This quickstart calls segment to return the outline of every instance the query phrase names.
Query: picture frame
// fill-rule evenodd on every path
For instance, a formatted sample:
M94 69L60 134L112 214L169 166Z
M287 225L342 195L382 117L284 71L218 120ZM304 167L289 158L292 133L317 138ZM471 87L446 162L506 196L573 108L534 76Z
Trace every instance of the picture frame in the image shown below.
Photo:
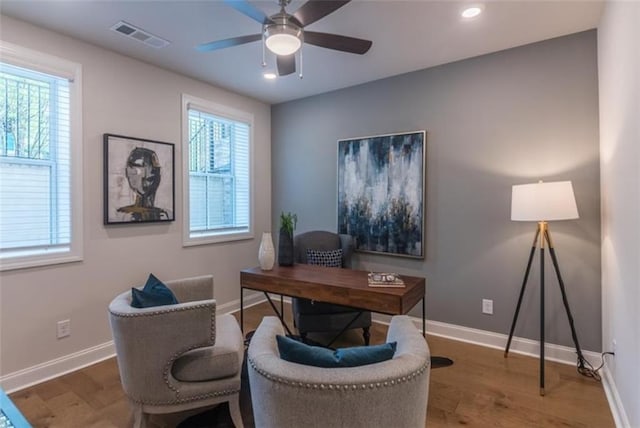
M382 254L420 259L424 259L424 232L425 228L424 213L425 186L426 130L417 131L338 140L337 172L338 194L338 233L354 236L356 251Z
M175 220L175 144L151 140L106 133L103 137L104 163L104 204L103 221L105 225L141 223L170 222Z

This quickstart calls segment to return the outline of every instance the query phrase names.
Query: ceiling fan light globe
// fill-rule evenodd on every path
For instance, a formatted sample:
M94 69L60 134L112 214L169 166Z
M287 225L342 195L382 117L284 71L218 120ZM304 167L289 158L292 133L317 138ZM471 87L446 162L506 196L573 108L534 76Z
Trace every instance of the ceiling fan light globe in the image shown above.
M298 51L302 44L301 37L302 33L300 29L289 25L274 25L266 27L265 31L265 45L270 51L277 55L290 55Z
M277 55L289 55L294 53L298 51L301 45L301 41L296 37L292 35L286 34L276 34L267 38L265 42L268 49Z

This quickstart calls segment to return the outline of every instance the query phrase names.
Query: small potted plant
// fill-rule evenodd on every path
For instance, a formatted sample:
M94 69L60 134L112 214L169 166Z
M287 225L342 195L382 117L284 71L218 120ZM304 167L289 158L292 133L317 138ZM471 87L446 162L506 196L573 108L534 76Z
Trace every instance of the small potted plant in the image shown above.
M293 246L293 231L295 230L297 223L297 215L290 212L286 213L282 212L280 218L280 227L278 249L278 264L281 266L292 266L294 261Z

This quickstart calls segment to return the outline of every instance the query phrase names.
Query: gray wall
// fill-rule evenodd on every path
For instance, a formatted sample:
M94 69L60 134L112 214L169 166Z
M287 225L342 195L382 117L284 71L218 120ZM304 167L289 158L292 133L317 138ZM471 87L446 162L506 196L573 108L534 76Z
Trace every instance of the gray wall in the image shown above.
M426 259L419 260L359 253L355 262L362 269L388 270L427 277L427 315L428 319L502 333L508 332L536 224L510 221L511 185L538 181L572 180L580 214L580 220L552 223L551 228L583 349L596 351L601 349L600 240L597 66L595 30L398 76L272 107L272 217L275 223L281 210L298 213L298 232L315 229L336 230L337 139L423 129L427 131L426 175ZM570 332L551 265L547 258L546 334L548 342L572 346ZM537 340L539 292L537 258L515 335ZM494 299L494 316L481 314L482 298Z

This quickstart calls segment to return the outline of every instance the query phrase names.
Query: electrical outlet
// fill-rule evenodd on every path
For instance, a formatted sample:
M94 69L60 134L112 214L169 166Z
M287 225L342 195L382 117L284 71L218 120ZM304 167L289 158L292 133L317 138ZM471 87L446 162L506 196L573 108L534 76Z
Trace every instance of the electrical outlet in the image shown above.
M485 314L493 315L493 300L487 299L482 299L482 313Z
M70 320L68 319L66 320L58 321L57 324L57 338L59 339L70 336L71 334L71 329Z

